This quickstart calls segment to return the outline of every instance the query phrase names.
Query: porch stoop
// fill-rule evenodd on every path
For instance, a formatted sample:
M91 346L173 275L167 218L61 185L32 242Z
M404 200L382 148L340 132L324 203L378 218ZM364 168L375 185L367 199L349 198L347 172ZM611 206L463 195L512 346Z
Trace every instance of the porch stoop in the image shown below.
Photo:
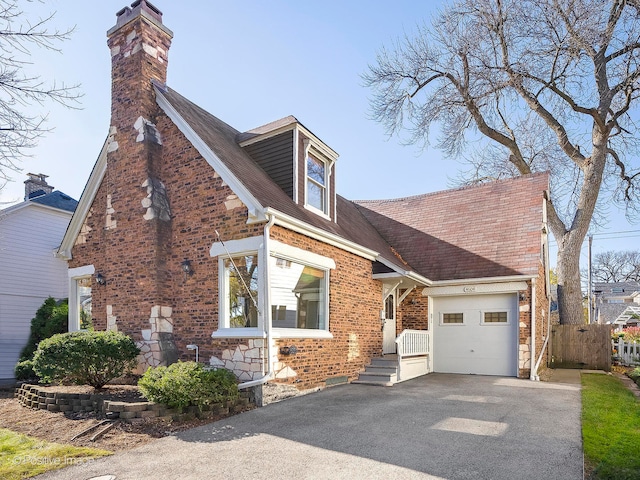
M353 381L354 384L364 384L384 386L392 386L397 383L398 371L398 362L397 355L384 355L386 356L371 359L371 363L365 367L365 371L360 373L358 379Z

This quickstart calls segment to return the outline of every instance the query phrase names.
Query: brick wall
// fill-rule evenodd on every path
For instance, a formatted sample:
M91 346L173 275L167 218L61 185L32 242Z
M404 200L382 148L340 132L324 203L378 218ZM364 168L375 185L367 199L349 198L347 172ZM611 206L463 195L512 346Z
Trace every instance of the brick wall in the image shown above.
M165 82L170 34L157 24L139 16L111 31L108 42L112 57L112 121L105 174L72 252L71 268L92 264L106 279L106 285L92 284L94 325L96 329L117 329L131 336L144 351L140 361L142 369L179 358L194 359L194 352L186 350L186 344L198 344L201 361L207 361L211 357L228 358L234 353L265 352L260 340L211 338L211 333L218 329L218 259L210 256L209 250L217 238L216 229L225 241L260 235L264 233L264 223L247 226L247 209L156 104L150 78ZM336 248L275 226L271 231L274 239L335 259L337 269L330 271L330 329L333 339L283 339L276 342L273 353L283 346L296 344L298 354L276 358L278 380L304 388L324 385L327 379L339 377L355 378L371 357L381 352L381 335L378 314L381 297L381 284L372 279L371 262ZM185 274L180 268L184 259L191 261L193 275Z
M549 301L548 294L546 290L545 267L542 261L539 265L538 276L535 283L535 312L533 311L532 294L532 282L528 282L528 289L523 300L519 301L520 317L519 342L520 343L519 352L520 365L519 372L519 377L524 378L529 378L531 371L540 355L543 344L548 332L548 319ZM532 321L536 321L535 336L535 357L531 356L532 331L531 326ZM546 351L540 366L543 367L546 365L546 359L548 355L548 351Z
M527 379L530 375L530 370L532 365L531 354L531 322L532 318L531 303L531 281L527 281L527 292L521 292L519 303L519 347L518 356L519 362L518 377Z
M271 238L334 259L337 268L330 270L329 303L329 328L333 339L281 339L276 342L277 347L295 345L298 351L295 355L279 355L280 367L296 374L280 379L285 382L291 383L302 389L324 385L327 379L343 377L353 380L373 356L381 355L382 337L379 317L382 295L381 283L372 279L372 270L370 261L310 238L279 227L273 227Z
M398 306L396 314L397 318L396 323L396 335L406 329L425 330L429 329L429 323L428 297L421 295L422 287L417 287Z

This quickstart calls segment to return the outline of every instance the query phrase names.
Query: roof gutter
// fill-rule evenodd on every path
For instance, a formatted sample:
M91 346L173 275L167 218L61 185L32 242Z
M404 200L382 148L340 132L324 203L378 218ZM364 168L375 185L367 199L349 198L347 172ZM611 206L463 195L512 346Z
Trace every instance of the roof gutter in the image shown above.
M392 273L384 273L374 274L373 277L374 279L379 280L392 279L401 277L410 279L419 284L427 286L432 286L434 282L427 278L420 275L410 270L402 270L393 264L389 262L383 261L385 259L379 258L377 260L395 271Z
M466 279L459 279L436 281L432 281L430 286L450 286L467 284L490 283L501 283L517 281L524 281L531 280L537 277L536 275L514 275L512 276L488 277L482 277Z
M302 221L269 207L264 210L265 215L270 216L275 219L275 224L305 235L328 244L332 245L359 256L371 260L379 260L379 253L373 250L367 248L321 229L310 225Z

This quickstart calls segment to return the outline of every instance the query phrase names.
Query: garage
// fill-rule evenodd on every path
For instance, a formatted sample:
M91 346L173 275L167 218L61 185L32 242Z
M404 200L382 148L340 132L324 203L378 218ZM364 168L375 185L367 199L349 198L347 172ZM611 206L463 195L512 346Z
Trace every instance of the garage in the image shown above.
M508 376L517 376L518 358L518 302L516 293L442 297L433 298L433 366L434 372Z

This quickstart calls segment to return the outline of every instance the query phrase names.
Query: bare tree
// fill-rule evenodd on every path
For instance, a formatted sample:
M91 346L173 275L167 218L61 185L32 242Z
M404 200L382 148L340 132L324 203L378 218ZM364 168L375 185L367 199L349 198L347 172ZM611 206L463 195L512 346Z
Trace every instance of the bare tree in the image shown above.
M390 134L408 132L408 142L429 144L431 126L439 127L437 144L447 155L466 158L472 167L462 176L468 183L547 170L551 172L551 196L547 201L549 225L558 245L557 272L561 323L583 323L579 265L580 249L596 209L600 193L626 204L632 214L638 192L637 127L630 115L637 106L640 70L640 0L457 0L436 15L431 26L422 26L414 38L406 37L391 48L380 50L376 62L364 76L365 84L373 89L372 116L382 123Z
M606 251L595 254L592 269L592 274L595 281L604 282L621 282L640 281L640 251Z
M0 189L9 181L9 171L19 171L19 162L49 129L45 126L46 114L33 113L35 107L40 108L47 102L52 101L71 108L77 105L80 95L78 85L68 86L63 84L47 83L39 75L29 73L31 65L30 56L33 49L44 49L59 53L57 45L61 42L69 39L73 29L62 31L50 28L54 13L43 18L29 19L21 6L19 0L0 0Z

